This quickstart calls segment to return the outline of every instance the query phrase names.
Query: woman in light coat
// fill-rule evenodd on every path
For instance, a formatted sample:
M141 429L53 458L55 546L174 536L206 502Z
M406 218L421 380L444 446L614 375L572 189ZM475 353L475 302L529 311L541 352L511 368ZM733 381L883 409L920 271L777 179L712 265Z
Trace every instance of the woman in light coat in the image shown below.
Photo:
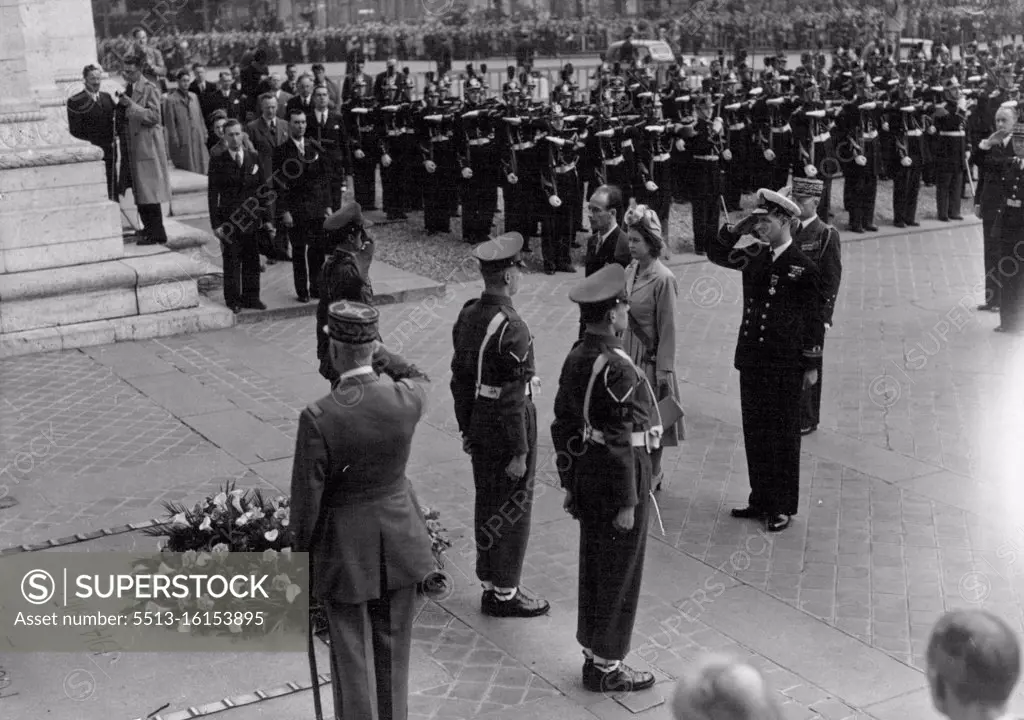
M676 345L675 311L678 288L675 276L659 259L664 249L664 243L661 225L655 210L643 205L630 208L624 216L624 228L628 234L632 263L626 268L626 288L630 303L629 326L623 337L623 346L634 362L646 375L659 401L670 395L679 402L679 391L674 369ZM664 482L662 467L662 447L676 447L685 436L682 418L673 425L663 428L661 447L651 452L652 468L652 487L656 490L661 488Z

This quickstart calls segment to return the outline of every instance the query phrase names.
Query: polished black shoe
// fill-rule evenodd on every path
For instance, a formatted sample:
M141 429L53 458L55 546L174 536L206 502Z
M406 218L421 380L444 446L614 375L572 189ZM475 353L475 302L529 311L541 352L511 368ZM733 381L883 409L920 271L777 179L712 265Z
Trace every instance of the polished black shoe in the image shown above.
M870 225L864 225L864 230L868 232L876 232L879 230L878 226L868 224Z
M158 244L156 240L148 237L139 237L136 241L136 246L145 246Z
M894 222L894 227L902 229L907 227L907 223L901 220L902 221L898 221Z
M576 273L576 268L572 265L568 263L564 263L556 265L556 272Z
M961 221L964 219L963 216L950 216L949 220L954 221Z
M815 425L805 427L801 428L800 433L802 435L808 435L815 432L819 426Z
M297 300L301 303L309 303L311 298L307 295L299 295Z
M544 273L548 275L554 275L556 271L555 266L545 265L544 269Z
M229 307L234 314L238 314L242 311L242 306L238 304L233 304L229 305Z
M780 532L788 528L791 522L791 516L783 514L769 516L765 520L765 527L768 532Z
M914 221L909 221L908 220L907 225L911 227L919 227L921 223Z
M938 217L937 219L941 222L950 222L950 218Z
M998 312L1000 306L989 303L984 304L980 305L975 308L979 311Z
M650 688L655 684L655 678L653 674L647 671L634 670L624 663L620 662L619 666L614 670L607 672L603 671L592 661L589 666L585 663L583 671L583 684L586 689L593 692L600 692L612 694L616 693L641 691Z
M706 256L706 250L702 249L695 249L694 253L698 256Z
M511 600L500 600L493 590L484 591L481 601L481 610L483 614L493 617L510 618L516 617L521 618L527 618L536 617L547 613L550 607L548 601L539 598L535 598L525 593L523 589L519 588Z
M850 226L849 228L849 232L857 233L860 234L864 233L864 229L858 226Z
M735 508L730 511L732 517L740 519L761 519L765 516L764 512L759 509L748 506L743 508Z
M243 307L250 309L261 310L266 310L267 308L266 304L259 300L250 300L243 303Z

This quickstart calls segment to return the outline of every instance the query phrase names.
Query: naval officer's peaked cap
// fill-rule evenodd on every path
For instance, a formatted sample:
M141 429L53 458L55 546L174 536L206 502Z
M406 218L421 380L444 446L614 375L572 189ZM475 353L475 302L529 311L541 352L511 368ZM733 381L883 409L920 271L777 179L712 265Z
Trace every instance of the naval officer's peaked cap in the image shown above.
M379 337L378 328L379 311L371 306L361 303L344 300L330 304L328 311L327 334L333 339L343 343L355 345L363 345L373 342Z
M499 269L520 264L520 255L524 242L522 235L516 232L508 232L477 245L473 251L473 255L481 264L482 268L493 269Z

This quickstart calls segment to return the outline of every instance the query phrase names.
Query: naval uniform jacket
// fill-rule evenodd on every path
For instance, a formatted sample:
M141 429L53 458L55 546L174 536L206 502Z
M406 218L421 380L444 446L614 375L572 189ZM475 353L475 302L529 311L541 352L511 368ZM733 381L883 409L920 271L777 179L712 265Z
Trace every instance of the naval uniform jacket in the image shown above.
M824 335L821 307L820 274L816 265L792 242L773 263L771 250L767 245L756 244L740 248L734 248L740 238L727 225L720 230L718 241L708 243L708 259L720 266L741 271L743 275L744 315L740 327L734 363L737 370L785 370L803 371L820 368Z
M608 520L623 508L636 506L644 502L645 494L637 469L637 453L647 453L646 445L637 442L638 433L646 433L656 421L654 402L643 375L628 358L619 339L615 336L587 333L571 350L562 367L554 407L555 419L551 427L552 439L559 461L557 465L562 487L572 493L576 510L580 517ZM595 364L603 356L606 364L596 375L591 389L588 413L584 414L585 398ZM599 442L590 431L596 431Z
M381 572L385 568L388 592L416 584L435 567L430 540L418 501L405 473L415 429L426 408L426 392L423 386L408 379L396 382L367 368L363 373L344 377L332 394L307 406L300 414L292 473L290 521L295 534L295 551L311 553L314 596L344 604L358 604L381 598Z
M485 293L480 297L465 304L453 328L452 391L457 422L461 433L483 449L493 450L495 454L526 455L529 449L526 421L528 388L535 373L533 339L527 326L512 305L511 298Z
M793 237L793 242L818 268L820 275L821 307L824 324L832 325L834 309L840 285L842 272L840 235L836 228L823 222L816 216L805 228L802 224Z

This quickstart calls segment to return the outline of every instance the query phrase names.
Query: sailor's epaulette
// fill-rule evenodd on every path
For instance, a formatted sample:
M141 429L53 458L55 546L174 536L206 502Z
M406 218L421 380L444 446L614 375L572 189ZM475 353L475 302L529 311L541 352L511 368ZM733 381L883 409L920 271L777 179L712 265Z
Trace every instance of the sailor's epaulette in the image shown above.
M469 300L464 304L463 309L465 309L474 304L477 302L478 298L473 298Z
M307 406L307 409L314 418L320 417L324 412L318 401L314 401Z

